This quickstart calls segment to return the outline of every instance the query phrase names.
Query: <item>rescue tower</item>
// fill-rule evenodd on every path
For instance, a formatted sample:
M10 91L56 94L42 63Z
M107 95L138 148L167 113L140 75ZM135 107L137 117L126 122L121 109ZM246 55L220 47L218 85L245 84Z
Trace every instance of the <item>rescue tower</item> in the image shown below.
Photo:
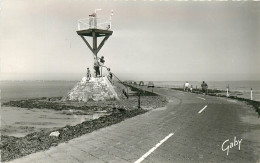
M97 76L88 78L84 76L81 81L76 84L68 93L67 95L62 98L62 101L80 101L85 102L92 101L115 100L119 100L118 90L112 83L112 78L110 79L106 76ZM93 54L94 60L94 67L96 62L97 63L96 67L100 67L98 60L98 56L97 55L107 39L111 36L113 32L111 29L111 22L113 14L113 9L111 12L109 19L104 19L97 17L97 11L102 9L96 9L94 13L88 16L90 18L78 20L78 27L77 34L81 37ZM93 41L92 45L87 41L86 37L91 37ZM97 38L103 38L99 45L97 45L98 41Z
M99 11L102 9L95 9L95 11L93 14L89 15L89 18L85 19L78 20L78 30L76 31L79 36L81 37L88 47L93 54L94 59L94 63L98 63L98 57L97 55L100 50L103 46L106 40L111 36L113 32L111 29L112 25L111 20L112 22L113 10L111 10L111 13L109 19L99 18L97 15L97 11ZM93 41L92 42L92 47L91 45L87 40L85 37L91 37ZM99 45L97 40L98 38L102 38L103 39Z

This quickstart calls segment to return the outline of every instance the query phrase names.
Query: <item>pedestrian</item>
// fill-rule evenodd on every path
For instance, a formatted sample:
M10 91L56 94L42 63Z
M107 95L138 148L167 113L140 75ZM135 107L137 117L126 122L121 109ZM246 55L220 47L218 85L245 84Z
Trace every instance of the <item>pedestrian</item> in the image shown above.
M101 58L99 58L100 65L102 65L103 66L105 62L104 57L105 56L101 56Z
M110 29L110 25L107 25L107 28L105 29L109 30Z
M89 81L91 77L91 73L88 67L87 69L87 76L86 74L87 78L87 81Z
M190 90L192 93L193 87L193 86L191 85Z
M107 68L108 72L108 75L110 79L111 83L112 83L113 74L112 73L110 70L110 68Z
M208 89L207 91L208 87L207 82L206 84L204 80L201 85L203 94L207 95Z
M102 68L105 62L104 57L105 56L101 56L101 58L98 58L99 62L99 64L101 72L101 77L102 75Z
M190 85L188 81L186 81L186 83L184 85L184 91L188 90Z
M97 17L96 13L91 13L93 14L89 15L89 28L96 28L97 26L97 24L96 15Z
M95 76L98 77L100 76L100 72L99 65L97 58L94 59L94 64Z

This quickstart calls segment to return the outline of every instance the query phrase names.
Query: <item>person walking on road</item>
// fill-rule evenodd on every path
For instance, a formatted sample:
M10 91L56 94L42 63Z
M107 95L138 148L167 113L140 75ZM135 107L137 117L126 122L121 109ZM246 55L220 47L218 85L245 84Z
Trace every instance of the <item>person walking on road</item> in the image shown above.
M188 81L186 81L186 83L184 85L184 91L188 91L190 85Z
M203 94L207 95L208 91L208 87L207 82L206 84L204 80L201 85Z

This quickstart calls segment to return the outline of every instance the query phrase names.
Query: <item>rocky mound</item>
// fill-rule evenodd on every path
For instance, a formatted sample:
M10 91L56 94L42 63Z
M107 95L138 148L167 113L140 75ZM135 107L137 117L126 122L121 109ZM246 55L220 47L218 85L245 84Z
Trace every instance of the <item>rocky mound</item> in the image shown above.
M62 98L62 101L80 101L84 102L91 101L95 101L114 100L119 100L119 98L115 89L111 82L109 81L107 77L91 78L90 80L86 80L86 77L83 77L82 80L75 85L74 88L71 89L67 95Z

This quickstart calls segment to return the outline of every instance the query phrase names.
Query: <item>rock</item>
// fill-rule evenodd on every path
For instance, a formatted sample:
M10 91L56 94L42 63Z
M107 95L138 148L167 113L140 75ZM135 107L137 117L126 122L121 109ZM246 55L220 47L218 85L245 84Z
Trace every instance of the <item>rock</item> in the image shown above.
M67 95L62 98L62 101L84 101L82 102L95 101L114 100L119 100L117 93L114 88L110 81L105 77L95 78L91 78L91 80L87 81L84 76L83 79L74 86Z
M53 136L57 137L61 134L60 133L59 131L53 131L55 132L51 132L49 136Z

